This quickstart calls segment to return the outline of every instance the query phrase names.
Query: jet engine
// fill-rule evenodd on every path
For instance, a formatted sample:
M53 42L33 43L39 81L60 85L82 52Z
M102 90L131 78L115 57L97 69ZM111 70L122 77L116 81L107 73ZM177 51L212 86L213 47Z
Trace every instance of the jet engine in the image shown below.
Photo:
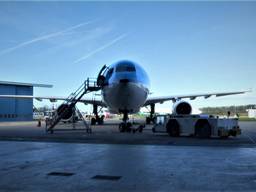
M190 115L192 112L192 108L190 104L188 102L180 100L181 101L178 101L173 104L173 108L172 113L175 115Z
M66 109L68 108L68 104L63 104L59 106L57 110L57 113L58 115L65 110L67 110L66 116L65 114L62 118L62 120L68 120L72 117L73 113L72 108Z

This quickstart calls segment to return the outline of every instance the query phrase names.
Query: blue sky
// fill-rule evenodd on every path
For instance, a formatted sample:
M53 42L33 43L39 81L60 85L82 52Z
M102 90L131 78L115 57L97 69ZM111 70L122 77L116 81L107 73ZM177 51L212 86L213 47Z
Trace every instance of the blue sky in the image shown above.
M31 2L23 3L0 2L0 80L54 84L52 89L35 88L35 95L49 96L47 95L64 96L75 90L87 77L95 77L103 64L110 64L121 59L127 59L135 61L144 67L150 76L152 96L160 96L195 93L242 90L251 88L255 91L256 74L256 3L252 2L200 2L142 2L138 3L132 2L114 2L108 3L94 2ZM256 94L254 92L244 95L219 98L199 99L192 101L194 107L210 106L235 105L256 103ZM170 102L161 106L170 107Z

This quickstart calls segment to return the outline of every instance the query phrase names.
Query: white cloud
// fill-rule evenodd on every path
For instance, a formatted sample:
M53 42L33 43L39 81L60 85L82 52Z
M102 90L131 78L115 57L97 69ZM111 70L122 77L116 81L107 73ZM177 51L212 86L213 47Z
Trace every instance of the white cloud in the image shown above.
M112 40L106 44L98 48L93 51L92 51L85 55L81 57L74 61L74 63L78 63L85 60L101 51L102 51L107 48L113 45L127 36L127 34L123 34L121 35L116 38Z
M35 38L18 44L12 47L5 49L1 51L0 50L0 55L3 55L14 51L20 48L30 45L34 43L52 38L57 37L61 35L63 35L74 30L75 29L79 28L92 23L95 21L93 20L94 21L90 21L78 24L65 29L57 32L52 33L38 37Z

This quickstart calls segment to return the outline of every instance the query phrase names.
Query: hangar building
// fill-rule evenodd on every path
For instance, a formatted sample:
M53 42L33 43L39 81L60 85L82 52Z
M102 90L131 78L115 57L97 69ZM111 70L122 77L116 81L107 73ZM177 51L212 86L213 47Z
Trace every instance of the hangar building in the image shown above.
M4 98L0 98L0 121L28 121L33 120L33 99L24 99ZM40 87L51 88L52 86L53 85L38 84L26 83L14 82L4 81L0 81L0 95L33 95L33 87Z

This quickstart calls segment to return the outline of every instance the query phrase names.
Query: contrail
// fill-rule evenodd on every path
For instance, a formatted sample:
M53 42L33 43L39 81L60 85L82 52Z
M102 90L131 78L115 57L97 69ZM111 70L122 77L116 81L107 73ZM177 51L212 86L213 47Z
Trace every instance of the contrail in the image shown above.
M80 58L73 62L75 63L73 64L78 63L82 61L85 60L99 52L111 46L121 40L125 37L127 36L127 34L123 34L119 36L108 43L98 48L91 52Z
M90 21L78 24L57 32L48 34L46 35L35 38L21 43L13 47L5 49L5 50L0 51L0 55L5 55L3 54L9 53L15 50L29 45L40 41L45 40L62 35L65 33L81 27L92 23L96 21L95 20L91 20L93 21Z

